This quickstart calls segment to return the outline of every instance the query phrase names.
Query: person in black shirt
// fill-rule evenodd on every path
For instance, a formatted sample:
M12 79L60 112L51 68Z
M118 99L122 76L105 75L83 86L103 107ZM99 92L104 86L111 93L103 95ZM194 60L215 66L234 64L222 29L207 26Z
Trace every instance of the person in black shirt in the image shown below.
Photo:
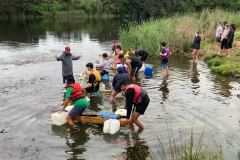
M136 81L136 79L138 72L142 66L142 61L136 57L129 57L127 58L125 64L126 62L129 78L132 79L134 81ZM124 56L123 55L119 55L119 57L118 57L121 62L123 63L125 60Z
M129 85L127 81L123 80L121 82L121 88L123 91L123 95L125 96L126 100L127 115L127 119L125 122L125 124L132 125L134 122L139 128L140 129L144 129L143 125L142 124L138 119L141 113L143 115L145 111L149 104L150 100L148 95L147 92L137 85L133 84L131 84ZM136 106L132 109L132 105ZM132 117L131 114L131 112L132 113ZM131 116L131 119L130 117Z
M236 29L234 24L231 24L230 26L230 30L228 34L227 43L228 49L229 47L229 52L227 56L230 57L231 57L232 48L232 44L234 39L234 33Z
M201 37L199 36L199 32L197 31L196 30L195 35L192 46L193 50L193 63L195 59L197 64L198 62L198 50L200 49Z
M142 49L134 50L136 49L131 49L131 53L136 56L139 57L141 57L141 60L144 65L145 65L145 62L148 56L149 55L147 51Z

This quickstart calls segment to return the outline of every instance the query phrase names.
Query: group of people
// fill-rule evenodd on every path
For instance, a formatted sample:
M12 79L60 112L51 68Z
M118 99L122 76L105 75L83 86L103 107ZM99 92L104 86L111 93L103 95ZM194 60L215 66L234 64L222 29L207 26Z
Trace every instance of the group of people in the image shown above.
M77 60L83 57L82 55L76 56L72 55L70 51L70 46L66 47L61 56L54 55L57 61L62 61L62 69L63 83L67 82L64 88L66 91L65 99L63 109L59 111L59 113L63 112L67 105L70 100L74 102L74 106L67 117L68 124L73 126L73 122L72 119L77 116L82 114L88 105L87 101L84 94L85 92L89 95L99 90L99 85L101 80L101 76L105 75L110 73L111 68L116 69L117 73L114 77L112 83L112 92L110 98L110 102L114 102L114 98L117 94L121 94L126 98L127 118L125 122L126 125L132 125L134 122L140 129L144 129L143 125L138 119L139 116L144 113L149 104L150 100L146 91L139 86L135 84L131 84L131 80L135 83L140 69L145 63L148 57L148 51L141 49L138 50L132 49L130 51L134 56L125 55L120 45L115 42L117 41L112 41L112 52L109 57L107 53L102 53L102 62L100 66L95 66L103 71L99 72L93 68L93 63L87 63L86 65L87 71L83 72L90 77L89 78L86 86L82 86L78 83L76 83L73 74L72 64L72 60ZM171 53L169 49L166 47L166 43L162 41L161 46L162 50L159 54L162 64L164 76L168 76L168 57ZM125 65L125 67L117 67L116 68L117 64ZM113 60L111 60L112 54L115 54ZM124 68L126 68L126 73L124 73ZM134 104L134 108L132 107Z
M232 51L232 46L234 38L234 33L236 29L235 25L233 24L229 24L225 21L224 23L223 21L223 28L221 22L219 22L217 23L216 38L218 50L218 54L221 54L221 50L223 55L224 56L231 57Z

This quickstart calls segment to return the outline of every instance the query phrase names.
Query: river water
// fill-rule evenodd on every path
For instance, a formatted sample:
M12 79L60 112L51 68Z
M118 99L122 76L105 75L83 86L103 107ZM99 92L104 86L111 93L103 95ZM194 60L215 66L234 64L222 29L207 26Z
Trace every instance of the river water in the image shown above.
M5 160L12 159L77 159L100 160L114 160L112 153L118 155L118 159L145 159L149 155L146 150L160 159L157 150L159 146L158 138L162 139L162 142L166 148L166 152L171 151L168 144L169 138L169 129L173 132L176 141L182 140L181 145L189 143L191 130L193 128L194 143L197 143L204 130L204 144L214 147L216 142L222 146L225 155L230 159L237 159L240 154L240 126L238 120L240 89L239 83L234 79L212 74L208 66L201 60L197 67L192 63L191 58L176 54L170 57L169 64L170 75L166 82L163 76L160 61L148 59L146 64L153 67L153 78L146 79L141 72L138 84L148 90L151 101L149 106L144 115L139 117L145 127L144 132L138 132L136 128L122 127L119 133L114 136L104 135L100 125L79 123L75 129L70 128L67 124L59 127L50 125L50 115L62 108L63 101L61 67L61 63L54 59L55 54L60 55L66 46L70 46L74 55L83 54L83 59L73 62L74 76L78 75L85 70L85 63L90 62L95 63L99 58L96 54L111 52L111 40L117 39L117 29L127 20L111 19L67 19L61 20L17 21L1 21L0 26L0 129L0 158ZM110 93L106 93L101 97L91 97L91 104L87 109L86 113L98 113L102 111L112 112L119 108L124 108L124 99L116 99L114 107L108 102ZM111 82L103 82L109 87Z

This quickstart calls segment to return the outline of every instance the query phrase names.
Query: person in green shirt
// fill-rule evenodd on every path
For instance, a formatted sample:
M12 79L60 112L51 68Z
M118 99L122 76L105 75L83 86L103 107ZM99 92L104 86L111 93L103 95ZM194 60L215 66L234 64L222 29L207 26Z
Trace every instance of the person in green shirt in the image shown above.
M66 97L64 103L63 109L58 112L59 113L63 112L65 109L70 99L74 102L75 105L74 106L69 113L69 114L66 119L69 125L73 126L74 124L72 120L72 118L77 116L81 115L86 108L89 104L86 99L82 91L82 89L79 83L75 83L74 77L72 76L68 76L67 80L67 84Z

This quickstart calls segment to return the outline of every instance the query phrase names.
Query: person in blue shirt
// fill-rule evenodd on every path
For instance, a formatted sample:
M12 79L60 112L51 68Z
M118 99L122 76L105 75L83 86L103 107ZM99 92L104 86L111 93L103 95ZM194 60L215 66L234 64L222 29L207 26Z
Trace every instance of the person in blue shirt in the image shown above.
M118 67L117 70L118 73L114 76L112 84L113 90L112 88L112 93L110 99L111 104L114 100L114 98L117 94L122 92L122 90L120 84L122 80L124 80L129 84L130 84L130 80L127 74L124 73L122 68L120 67Z

